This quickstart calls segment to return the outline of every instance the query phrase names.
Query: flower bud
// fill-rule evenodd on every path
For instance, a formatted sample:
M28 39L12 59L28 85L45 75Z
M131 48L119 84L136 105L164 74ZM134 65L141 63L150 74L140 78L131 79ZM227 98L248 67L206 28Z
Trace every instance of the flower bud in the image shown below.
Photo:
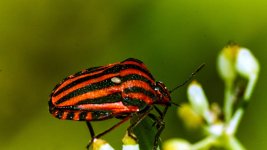
M231 86L236 77L236 73L235 66L236 56L238 52L240 47L236 44L231 44L227 46L223 48L223 49L220 53L218 59L217 65L218 69L218 71L220 75L225 82L227 86Z
M123 144L123 148L121 149L126 150L139 150L139 145L136 141L136 140L129 136L128 133L129 132L127 132L122 140Z
M238 73L245 78L248 79L248 85L246 89L244 97L246 100L250 98L252 92L255 84L256 83L260 68L259 64L257 60L249 50L245 48L240 48L240 49L237 56L236 64L235 66Z
M192 109L191 105L187 104L182 104L178 109L178 114L179 116L183 121L186 127L195 129L196 128L200 127L203 123L203 118Z
M105 140L99 139L95 139L92 146L93 146L93 150L114 150L109 144L109 142L108 144Z
M183 139L170 139L163 143L163 150L191 150L191 144L187 141Z
M196 81L192 81L194 82L191 82L188 88L187 93L189 100L193 110L201 116L203 117L207 120L209 120L207 115L209 114L209 104L205 94L203 90L201 85Z

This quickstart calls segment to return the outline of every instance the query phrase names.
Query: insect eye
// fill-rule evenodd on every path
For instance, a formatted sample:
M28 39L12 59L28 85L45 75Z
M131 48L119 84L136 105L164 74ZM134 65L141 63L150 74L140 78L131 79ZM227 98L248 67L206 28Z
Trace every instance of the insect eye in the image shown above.
M111 80L112 82L117 84L121 83L121 79L118 77L115 77L111 78Z

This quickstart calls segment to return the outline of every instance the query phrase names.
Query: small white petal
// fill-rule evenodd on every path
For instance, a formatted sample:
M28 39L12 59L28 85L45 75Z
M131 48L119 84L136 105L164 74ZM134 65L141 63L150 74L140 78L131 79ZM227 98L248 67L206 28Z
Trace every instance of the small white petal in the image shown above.
M195 81L194 81L189 85L187 93L190 103L191 104L194 111L205 118L206 119L207 112L209 111L209 106L208 101L204 92L200 84Z
M244 96L245 100L248 100L250 97L255 85L257 81L258 76L260 68L259 64L257 60L249 50L245 48L241 48L239 52L237 57L236 68L239 74L244 77L248 79L248 83Z
M183 139L170 139L163 143L163 150L191 150L191 144L187 141Z
M224 124L220 123L219 123L209 126L208 131L209 129L209 131L212 135L221 136L223 134L224 130Z
M110 145L110 144L105 141L106 140L98 139L94 139L93 145L92 146L93 150L114 150Z
M134 144L136 145L123 145L122 149L125 150L139 150L139 144Z
M228 125L227 129L226 130L226 134L230 135L234 135L236 131L238 126L240 123L240 121L244 113L244 110L242 109L238 109L233 116L229 124Z
M243 76L247 78L251 78L249 77L254 74L258 74L259 70L259 64L257 60L248 49L244 48L241 48L239 52L238 51L236 66L237 71Z
M104 144L98 149L101 150L115 150L107 143L105 144Z

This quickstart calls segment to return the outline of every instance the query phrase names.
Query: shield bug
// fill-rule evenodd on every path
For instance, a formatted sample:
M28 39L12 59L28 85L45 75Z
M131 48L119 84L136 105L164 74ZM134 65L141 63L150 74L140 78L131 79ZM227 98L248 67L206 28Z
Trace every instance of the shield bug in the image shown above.
M137 114L138 118L127 129L129 136L133 137L133 128L147 116L153 119L158 129L154 142L154 149L156 149L160 133L164 127L164 123L163 120L168 108L172 104L170 94L174 90L178 88L179 86L170 91L168 91L165 85L161 82L157 82L142 61L133 58L129 58L124 61L103 66L90 68L79 72L66 78L54 88L50 96L49 105L49 111L54 117L65 120L71 120L84 121L86 122L92 138L87 147L88 148L95 138L99 138ZM116 118L121 119L117 124L97 135L95 135L93 128L90 122L109 119L111 118ZM154 108L159 115L158 117L150 111ZM157 105L161 105L165 107L163 111L158 108ZM185 81L181 86L191 79L194 73ZM201 66L195 73L202 68Z

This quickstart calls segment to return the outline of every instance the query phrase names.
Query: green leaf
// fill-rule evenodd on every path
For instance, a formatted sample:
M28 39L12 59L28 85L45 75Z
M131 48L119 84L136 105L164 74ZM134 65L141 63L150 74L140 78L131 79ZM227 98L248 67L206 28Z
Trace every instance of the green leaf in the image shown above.
M151 150L153 149L155 136L158 130L157 129L155 126L153 126L154 121L148 117L147 117L141 121L134 129L134 133L137 137L140 148L140 150ZM159 145L161 145L161 141L159 139ZM133 117L132 119L137 119Z

